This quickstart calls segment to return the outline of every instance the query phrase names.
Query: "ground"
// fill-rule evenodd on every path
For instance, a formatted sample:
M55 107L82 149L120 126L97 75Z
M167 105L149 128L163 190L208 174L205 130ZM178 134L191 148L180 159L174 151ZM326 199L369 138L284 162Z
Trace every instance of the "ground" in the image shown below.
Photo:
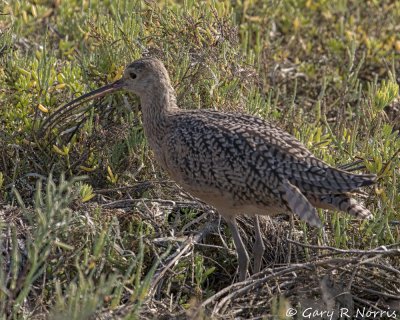
M400 107L398 74L400 69L400 1L342 1L179 1L17 0L0 2L0 251L0 313L2 319L250 319L323 318L333 319L342 312L362 319L393 316L400 320ZM339 212L319 211L325 229L315 229L285 215L263 219L261 224L267 248L262 272L241 283L237 283L237 261L232 238L226 225L214 210L185 193L156 164L142 131L139 100L130 94L116 94L94 102L68 116L48 134L40 134L40 126L56 109L71 99L120 77L126 64L145 55L156 56L164 62L171 76L179 105L187 109L206 108L249 113L272 121L298 138L316 155L334 166L352 164L347 169L379 175L376 185L365 189L359 198L374 214L373 220L361 222ZM251 219L243 215L238 224L250 251L254 235Z

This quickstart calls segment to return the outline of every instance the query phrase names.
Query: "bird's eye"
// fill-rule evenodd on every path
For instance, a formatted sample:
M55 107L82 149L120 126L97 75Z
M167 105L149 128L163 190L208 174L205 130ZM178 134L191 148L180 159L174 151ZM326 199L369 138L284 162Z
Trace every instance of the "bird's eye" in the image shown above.
M138 76L133 72L130 72L129 74L132 79L134 79Z

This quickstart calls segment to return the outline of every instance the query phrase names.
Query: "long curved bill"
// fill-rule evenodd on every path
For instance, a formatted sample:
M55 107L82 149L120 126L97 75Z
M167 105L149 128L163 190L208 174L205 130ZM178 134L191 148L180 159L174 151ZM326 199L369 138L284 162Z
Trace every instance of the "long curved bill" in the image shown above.
M61 107L56 110L45 120L40 129L40 135L42 135L51 129L70 115L84 103L94 99L102 97L106 95L122 89L124 85L123 79L121 79L85 94L71 101L65 105Z

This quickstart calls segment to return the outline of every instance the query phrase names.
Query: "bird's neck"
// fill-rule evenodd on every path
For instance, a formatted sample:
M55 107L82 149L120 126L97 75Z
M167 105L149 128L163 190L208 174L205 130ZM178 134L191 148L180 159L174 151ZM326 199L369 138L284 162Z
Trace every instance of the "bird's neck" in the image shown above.
M172 87L168 84L165 83L160 86L159 85L149 89L148 94L141 97L141 106L143 118L143 123L145 134L149 141L150 146L154 149L156 143L157 144L162 143L162 139L165 135L168 125L168 115L178 109L177 108L175 93Z

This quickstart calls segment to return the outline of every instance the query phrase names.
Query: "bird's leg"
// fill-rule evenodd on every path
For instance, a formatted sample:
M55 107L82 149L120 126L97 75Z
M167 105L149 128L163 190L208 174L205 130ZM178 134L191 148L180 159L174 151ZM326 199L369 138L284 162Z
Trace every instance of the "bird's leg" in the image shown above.
M256 273L260 272L261 268L261 264L263 256L265 250L265 246L264 244L259 221L259 217L260 216L256 215L253 218L253 220L255 228L255 241L253 246L254 266L253 272Z
M244 244L239 233L235 219L233 217L232 221L231 219L227 219L227 223L231 231L236 249L238 255L239 277L239 281L244 281L246 277L249 265L249 257Z

